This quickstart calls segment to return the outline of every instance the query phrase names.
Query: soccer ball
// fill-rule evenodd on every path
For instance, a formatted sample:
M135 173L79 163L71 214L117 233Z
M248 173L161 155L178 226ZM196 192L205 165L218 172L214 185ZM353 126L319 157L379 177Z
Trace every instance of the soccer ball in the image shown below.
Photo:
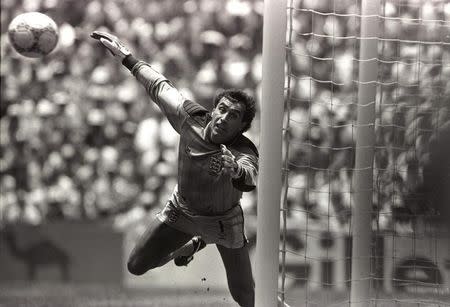
M58 41L58 28L55 22L51 18L44 14L37 12L27 12L29 13L24 13L17 16L12 20L8 28L8 35L11 44L17 52L26 57L36 58L45 56L51 52L55 47Z

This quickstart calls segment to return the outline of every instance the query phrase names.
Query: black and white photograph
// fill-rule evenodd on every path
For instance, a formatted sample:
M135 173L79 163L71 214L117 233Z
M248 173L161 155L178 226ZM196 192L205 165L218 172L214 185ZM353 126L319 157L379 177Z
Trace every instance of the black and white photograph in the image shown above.
M450 307L450 2L446 0L1 0L0 47L0 307L348 307Z

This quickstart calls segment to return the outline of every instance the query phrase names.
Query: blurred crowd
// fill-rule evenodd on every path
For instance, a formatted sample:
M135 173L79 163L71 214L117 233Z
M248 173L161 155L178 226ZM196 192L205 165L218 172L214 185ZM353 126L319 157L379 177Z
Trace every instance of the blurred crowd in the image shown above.
M7 221L23 220L35 224L56 219L113 219L119 226L162 207L175 184L177 135L132 76L88 35L94 30L106 30L116 35L140 58L168 77L183 94L210 109L213 97L219 89L233 87L246 90L260 102L263 2L259 0L231 0L221 1L199 0L64 0L2 0L1 5L1 67L0 214ZM290 123L288 135L290 139L287 205L299 219L309 216L318 221L331 214L333 227L338 228L348 223L350 215L351 169L353 165L357 86L357 54L359 39L341 39L358 35L358 19L345 14L358 14L359 9L355 1L323 1L292 1L287 69L289 73ZM377 211L392 212L392 208L412 210L404 200L414 181L420 181L420 173L426 158L426 142L448 118L450 59L443 44L417 44L394 41L399 37L406 40L450 41L436 29L445 26L444 22L426 23L418 26L411 22L420 13L429 20L450 20L449 5L412 1L384 2L383 16L405 18L406 22L384 18L381 37L394 39L379 41L380 70L377 103L376 185L379 189L376 197ZM7 26L17 14L28 11L40 11L52 17L60 27L58 47L46 59L32 60L19 56L8 43ZM251 193L242 200L247 213L256 213L256 193ZM258 115L248 136L258 144L259 119ZM310 10L339 13L335 15L314 13Z
M130 212L140 215L152 209L158 210L165 202L175 184L177 135L130 73L116 61L88 35L94 30L105 30L118 36L133 52L135 56L148 62L172 81L183 94L210 109L214 95L222 88L234 87L244 89L254 96L261 78L260 71L262 16L262 3L245 1L105 1L99 0L77 1L8 1L2 1L1 78L1 215L8 221L23 220L35 224L54 219L97 219L115 217ZM18 55L9 44L6 30L11 19L24 11L40 11L52 17L59 26L59 42L57 48L45 59L31 60ZM249 133L256 137L255 127Z
M448 204L429 195L439 193L437 189L425 191L424 172L435 161L431 161L430 146L449 143L448 132L444 132L450 121L450 59L448 30L450 17L450 4L443 1L412 1L381 1L380 16L372 21L377 27L377 79L373 83L376 88L376 99L367 106L375 105L375 119L374 126L376 138L374 143L373 204L374 228L379 229L409 232L422 217L433 218L445 211ZM359 205L352 202L352 170L355 166L355 141L358 128L356 120L358 91L370 83L358 82L359 50L362 39L357 39L362 18L358 17L360 9L354 1L293 1L300 4L291 11L289 42L288 68L290 96L289 147L289 173L287 203L290 214L306 223L314 221L330 229L348 231L352 207ZM450 171L449 161L442 160L442 167ZM448 174L440 179L448 184Z

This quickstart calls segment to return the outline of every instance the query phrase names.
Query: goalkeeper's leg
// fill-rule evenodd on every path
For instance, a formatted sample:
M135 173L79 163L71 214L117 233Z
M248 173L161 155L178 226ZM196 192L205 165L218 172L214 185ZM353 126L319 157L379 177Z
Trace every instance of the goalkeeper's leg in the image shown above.
M218 244L217 246L224 264L227 276L228 286L233 299L242 307L254 307L255 296L254 283L250 259L247 246L236 249L227 248Z
M135 275L141 275L151 269L162 266L176 256L176 251L184 246L193 236L175 229L163 223L159 219L155 218L138 241L130 256L127 264L129 272Z

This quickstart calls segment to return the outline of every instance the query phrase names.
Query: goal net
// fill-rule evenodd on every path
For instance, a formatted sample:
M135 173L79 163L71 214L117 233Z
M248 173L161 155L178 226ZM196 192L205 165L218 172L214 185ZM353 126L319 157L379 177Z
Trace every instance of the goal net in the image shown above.
M280 220L274 226L279 233L276 283L278 299L292 306L450 306L450 244L448 224L450 177L450 2L443 0L430 1L420 0L288 0L286 7L286 40L284 52L273 57L284 56L283 104L281 170ZM258 287L267 254L262 246L267 239L263 230L258 230L257 263L257 302L264 306L261 294L272 291L265 281ZM261 176L272 176L266 171L267 151L261 146ZM261 144L268 134L263 135L265 122L261 117ZM259 188L258 202L269 196ZM264 214L265 206L258 207L258 217ZM258 222L260 228L269 226Z

